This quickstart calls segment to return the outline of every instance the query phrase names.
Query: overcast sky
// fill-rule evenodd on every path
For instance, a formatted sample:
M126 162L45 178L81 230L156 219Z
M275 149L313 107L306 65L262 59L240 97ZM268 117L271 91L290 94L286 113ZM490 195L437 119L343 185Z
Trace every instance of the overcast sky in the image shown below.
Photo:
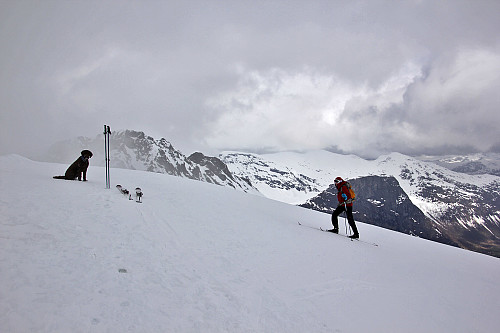
M95 137L106 123L113 129L140 129L155 138L165 137L186 154L196 150L207 152L227 149L259 152L326 148L371 157L393 151L409 154L437 154L500 150L500 1L495 0L323 1L258 1L229 0L225 1L30 1L0 0L0 73L1 153L29 154L46 149L53 142L79 136Z

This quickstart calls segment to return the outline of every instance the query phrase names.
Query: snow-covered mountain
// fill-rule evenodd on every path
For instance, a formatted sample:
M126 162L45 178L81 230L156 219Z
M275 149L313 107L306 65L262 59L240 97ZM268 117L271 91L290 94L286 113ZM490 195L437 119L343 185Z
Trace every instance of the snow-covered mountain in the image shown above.
M351 180L362 177L371 176L393 177L397 182L397 191L401 191L422 214L411 214L410 220L423 217L413 224L406 225L398 216L404 213L406 203L398 199L400 211L388 203L391 191L396 191L387 182L379 181L377 194L370 189L368 180L359 180L358 201L355 207L358 219L377 225L388 227L389 219L395 223L391 229L401 231L477 251L500 256L500 178L492 175L471 175L454 172L430 162L426 162L397 153L383 156L371 161L354 156L339 155L325 151L267 154L262 155L227 152L220 155L231 171L242 177L248 177L254 186L267 197L294 204L300 204L329 213L336 207L337 202L328 198L336 189L328 189L336 176ZM368 207L377 207L378 212L384 213L376 217Z
M186 156L174 147L170 142L163 138L157 140L140 131L125 130L113 132L110 137L110 163L111 167L154 172L189 178L219 185L228 186L248 192L257 192L247 179L233 175L224 163L217 158L206 156L199 152ZM71 163L77 158L81 150L89 149L95 154L91 161L91 165L98 166L104 166L104 137L102 133L93 139L80 137L56 143L38 159L44 161L66 163Z
M234 174L247 177L258 190L268 198L293 204L299 204L304 202L327 188L339 174L347 175L344 171L349 170L349 175L355 175L368 174L371 163L353 155L342 155L330 153L326 151L309 151L305 153L286 152L273 154L255 154L236 152L224 152L218 157L227 164L229 168Z
M105 189L104 168L91 165L87 182L55 180L51 177L67 165L37 162L13 155L0 157L0 245L0 327L2 332L316 332L495 332L499 329L500 259L428 241L357 222L363 240L378 243L378 247L298 225L297 220L312 227L328 227L329 217L321 213L223 187L165 174L119 169L111 169L113 185L120 183L129 188L142 187L144 194L142 205L130 201L115 189Z
M418 158L425 161L430 161L454 171L475 175L482 174L488 174L500 176L500 153L475 153L477 154L461 155L437 156L423 156Z

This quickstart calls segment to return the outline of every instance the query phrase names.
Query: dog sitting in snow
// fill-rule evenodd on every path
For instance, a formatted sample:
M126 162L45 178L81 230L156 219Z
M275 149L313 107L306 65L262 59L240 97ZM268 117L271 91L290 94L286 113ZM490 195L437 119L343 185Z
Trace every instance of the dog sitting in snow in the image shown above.
M56 179L75 180L77 177L80 182L82 179L82 173L83 175L83 181L87 181L86 177L87 169L89 165L89 160L93 155L91 151L87 150L83 150L80 157L73 163L70 166L66 171L64 176L55 176L52 178Z

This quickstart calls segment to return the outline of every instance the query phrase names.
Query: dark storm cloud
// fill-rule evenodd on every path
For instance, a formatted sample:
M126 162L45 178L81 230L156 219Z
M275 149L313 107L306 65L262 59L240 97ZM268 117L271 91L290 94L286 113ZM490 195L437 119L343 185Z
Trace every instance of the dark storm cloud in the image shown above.
M456 146L485 150L498 143L499 118L497 114L499 82L499 3L495 1L274 1L33 1L11 2L0 3L0 71L1 153L36 150L55 141L77 135L95 136L105 122L113 127L143 130L155 136L164 136L185 149L207 144L211 147L256 150L302 149L331 147L368 156L391 150L412 153L449 150ZM340 135L339 127L352 135Z

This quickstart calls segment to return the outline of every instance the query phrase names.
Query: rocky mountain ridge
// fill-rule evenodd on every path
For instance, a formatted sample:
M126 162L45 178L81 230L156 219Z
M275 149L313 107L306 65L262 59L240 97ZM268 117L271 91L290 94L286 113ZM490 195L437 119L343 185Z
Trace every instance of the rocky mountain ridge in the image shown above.
M330 213L337 205L335 188L330 185L336 176L340 176L351 181L358 195L355 207L356 218L365 222L429 239L493 255L500 257L500 177L489 175L470 175L454 172L430 162L426 162L397 153L382 156L372 162L354 157L320 151L316 152L260 155L231 152L221 154L220 158L225 162L233 173L247 177L265 195L271 195L274 199L292 203L292 199L310 197L302 202L302 206ZM295 196L286 195L290 192L296 192Z

